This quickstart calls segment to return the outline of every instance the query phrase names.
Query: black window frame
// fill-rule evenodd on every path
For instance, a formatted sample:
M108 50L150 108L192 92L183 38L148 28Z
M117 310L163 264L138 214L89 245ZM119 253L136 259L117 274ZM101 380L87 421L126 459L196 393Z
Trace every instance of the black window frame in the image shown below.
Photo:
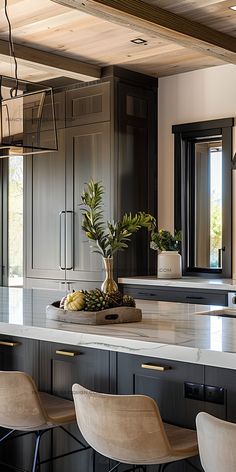
M184 276L198 276L216 278L226 278L231 277L232 273L232 173L232 169L235 163L232 159L232 129L234 125L234 118L224 118L226 119L212 120L171 126L174 137L174 216L175 229L182 232L182 264ZM195 171L191 165L191 148L195 142L210 139L220 139L222 140L222 207L223 205L222 218L223 227L222 236L222 246L224 249L222 253L222 268L204 268L194 267L192 263L193 259L193 250L191 254L191 243L193 239L192 227L191 223L193 208L193 200L195 196L190 186L193 179L188 176Z

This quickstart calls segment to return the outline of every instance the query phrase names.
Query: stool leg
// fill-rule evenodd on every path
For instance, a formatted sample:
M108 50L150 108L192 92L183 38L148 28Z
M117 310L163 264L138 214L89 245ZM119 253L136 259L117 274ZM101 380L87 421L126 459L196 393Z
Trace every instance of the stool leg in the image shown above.
M116 471L120 464L121 463L117 463L114 467L111 467L113 468L109 470L109 472L113 472Z
M94 449L92 449L92 453L93 467L92 465L93 469L93 472L95 472L96 464L96 453Z
M38 431L36 434L36 438L34 454L33 462L31 472L36 472L37 465L38 461L38 456L40 443L41 437L41 435Z
M10 430L9 432L2 437L0 439L0 444L2 442L8 437L13 434L15 430Z

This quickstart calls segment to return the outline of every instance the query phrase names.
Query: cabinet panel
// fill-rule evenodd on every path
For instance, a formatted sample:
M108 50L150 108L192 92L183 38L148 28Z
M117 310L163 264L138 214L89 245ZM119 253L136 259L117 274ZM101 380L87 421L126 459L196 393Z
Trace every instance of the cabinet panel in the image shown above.
M78 88L74 90L71 90L66 93L66 126L68 127L93 123L108 121L110 120L110 83L106 82L90 86Z
M26 183L25 204L26 238L25 243L26 273L27 277L48 278L65 279L65 271L60 269L61 261L61 249L60 216L60 212L65 209L65 162L64 139L64 130L58 131L58 140L59 148L58 152L48 153L42 156L38 155L28 156L26 162Z
M41 343L41 379L40 386L41 390L72 400L72 387L73 383L80 383L86 387L96 391L109 392L109 352L105 351L89 349L72 346L50 343ZM88 450L55 462L53 468L53 472L65 472L77 470L92 472L92 452ZM58 454L72 450L77 448L77 444L71 439L58 430L53 431L53 448L54 454ZM108 469L108 461L96 453L96 472L106 472ZM78 429L77 424L69 427L70 432L75 435L85 443L85 442ZM56 351L68 351L80 354L72 357L56 354Z
M68 129L66 132L67 176L66 195L66 202L67 210L72 212L73 217L68 224L73 224L73 229L71 229L72 239L67 242L68 251L72 264L72 269L66 271L66 276L68 280L95 281L102 282L102 259L100 255L92 252L90 247L91 243L85 235L82 229L81 195L84 189L84 184L91 179L102 182L105 188L106 196L104 200L104 216L105 220L110 218L112 209L111 162L110 135L110 127L109 123L100 123ZM70 262L66 267L70 266Z
M117 371L117 394L141 394L150 396L156 401L159 407L161 415L164 421L184 427L195 429L195 420L197 413L203 410L204 403L200 401L184 398L184 381L194 382L202 384L204 380L204 367L200 365L185 364L178 362L154 358L122 354L118 354ZM170 472L192 472L192 467L182 461L169 466ZM168 366L169 369L162 372L150 369L142 368L143 364L151 364L155 366ZM149 466L147 472L158 472L158 466ZM190 460L201 470L198 457Z
M213 403L208 403L207 409L208 413L218 417L222 419L236 423L236 404L235 400L236 396L236 374L235 370L217 368L213 367L205 366L205 384L211 386L216 386L224 388L224 404L222 405L217 404Z
M195 400L184 398L184 381L200 383L201 385L204 381L204 367L199 365L185 364L178 362L160 359L122 354L118 354L118 393L123 394L145 394L150 396L157 401L163 420L178 425L191 428L195 428L195 420L196 414L202 409L202 402ZM143 364L148 364L164 366L168 365L169 369L162 372L150 369L142 368Z
M206 290L197 290L185 289L181 288L175 289L167 286L161 288L153 286L139 286L124 284L121 289L126 293L132 295L135 299L154 300L176 302L189 303L207 305L227 306L227 293L220 290L219 292Z
M118 195L118 215L122 215L126 212L130 212L134 213L142 211L156 215L157 211L156 175L157 171L156 140L156 115L155 111L156 105L156 95L154 91L146 90L142 88L120 83L118 87L118 125L119 129L118 148L118 180L119 184ZM132 243L127 250L119 255L118 264L118 268L119 276L131 275L140 275L156 273L156 259L151 252L149 248L149 236L146 230L142 230L132 236Z
M22 371L26 372L32 376L38 385L39 365L39 342L34 340L20 338L13 336L6 336L0 335L0 342L12 342L17 344L13 347L9 346L0 345L0 370L16 371ZM0 470L6 470L1 468L1 461L29 470L30 470L32 458L32 453L34 445L34 438L32 434L28 436L4 443L1 447L0 452ZM46 467L41 471L44 472L49 471ZM2 436L3 432L1 430L0 435ZM12 449L14 450L14 454L12 453Z

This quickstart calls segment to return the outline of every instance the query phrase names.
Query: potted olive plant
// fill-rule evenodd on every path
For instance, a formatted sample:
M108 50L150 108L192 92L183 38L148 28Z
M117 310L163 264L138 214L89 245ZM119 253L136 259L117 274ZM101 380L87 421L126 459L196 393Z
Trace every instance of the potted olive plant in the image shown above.
M116 222L112 221L104 221L103 208L103 202L104 188L102 184L91 180L85 187L82 197L82 210L83 218L82 227L87 237L92 241L92 250L100 254L103 258L106 274L106 278L102 285L102 291L107 292L118 291L117 283L113 279L113 258L114 254L127 248L132 235L143 227L151 230L155 220L151 215L141 212L134 215L128 214L124 214L122 218Z
M158 251L158 278L180 278L182 275L182 264L181 255L179 254L181 239L181 232L175 231L173 235L168 231L162 229L158 230L156 226L156 222L152 223L151 237L151 241L150 246L153 250Z

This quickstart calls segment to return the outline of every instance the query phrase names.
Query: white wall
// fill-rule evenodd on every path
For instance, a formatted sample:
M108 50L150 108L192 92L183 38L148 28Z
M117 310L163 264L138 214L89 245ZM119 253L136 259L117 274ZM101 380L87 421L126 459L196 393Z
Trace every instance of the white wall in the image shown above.
M205 120L230 117L236 116L236 65L227 64L222 66L161 78L159 82L158 143L159 162L158 189L158 227L173 230L174 220L174 142L172 132L172 125Z

